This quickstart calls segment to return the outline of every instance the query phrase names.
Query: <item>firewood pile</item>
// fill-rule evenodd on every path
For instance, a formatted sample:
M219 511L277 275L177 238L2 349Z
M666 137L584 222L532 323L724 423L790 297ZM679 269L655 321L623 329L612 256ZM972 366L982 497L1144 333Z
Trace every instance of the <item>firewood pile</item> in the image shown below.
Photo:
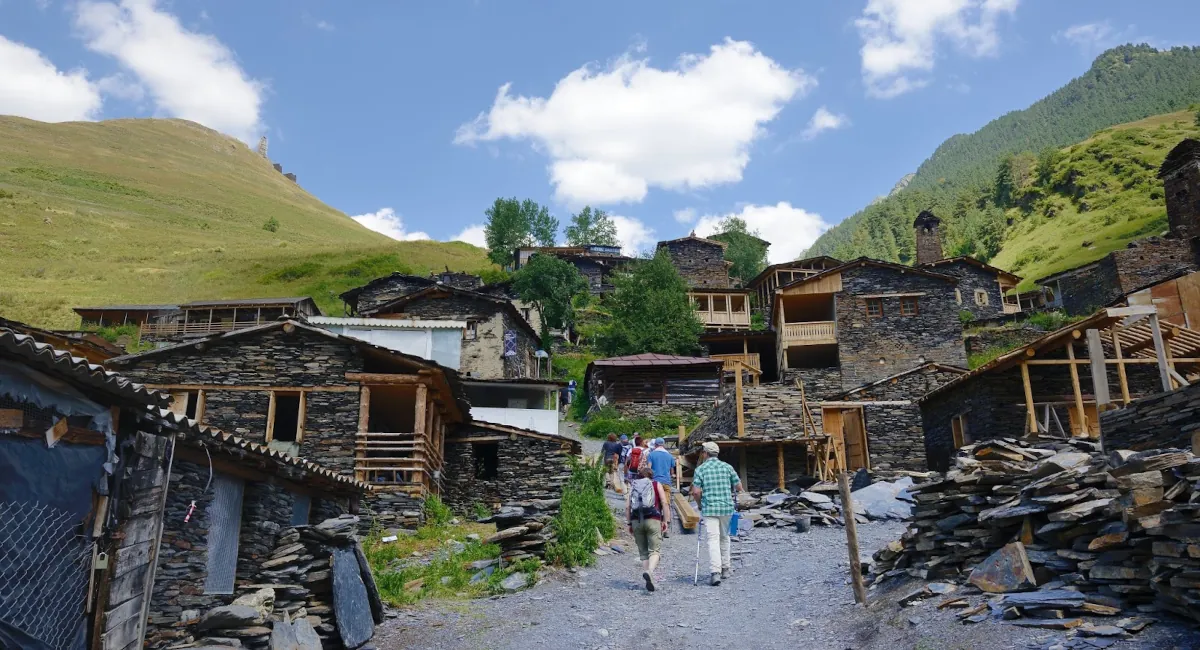
M227 641L234 639L247 648L288 647L294 637L299 648L335 649L345 647L344 639L361 636L364 625L368 628L383 621L383 607L356 535L359 517L344 515L312 526L300 526L282 531L276 540L274 551L262 562L254 584L239 585L239 591L247 591L230 605L209 610L199 621L196 632L200 646L236 645ZM334 561L343 561L354 566L340 568L346 576L358 576L366 590L365 598L355 598L350 591L342 590L335 596ZM353 621L338 620L338 612L344 613L348 607L367 609ZM334 601L338 598L346 598L340 605ZM309 645L300 644L307 637Z
M494 523L498 531L487 537L483 542L498 544L501 549L501 559L507 563L536 557L544 559L547 545L555 540L550 522L559 509L560 499L534 500L504 503L492 516L479 519L479 523Z
M1036 443L1006 439L984 442L964 448L947 476L911 488L917 502L904 537L875 553L874 580L905 574L924 579L966 579L984 592L1006 594L995 605L1005 610L1006 619L1047 610L1060 617L1065 613L1112 615L1165 609L1200 620L1200 459L1179 450L1116 451L1104 457L1092 442L1082 441ZM963 617L986 616L980 610Z
M834 500L821 493L805 491L798 494L783 492L744 494L738 494L737 506L741 516L751 521L754 527L796 527L806 529L805 523L825 526L842 525L840 508Z

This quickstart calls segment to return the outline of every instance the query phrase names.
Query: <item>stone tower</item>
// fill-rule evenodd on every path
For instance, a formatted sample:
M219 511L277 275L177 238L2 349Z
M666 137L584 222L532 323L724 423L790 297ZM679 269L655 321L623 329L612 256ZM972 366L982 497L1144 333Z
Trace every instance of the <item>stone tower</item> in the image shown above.
M1188 138L1182 141L1168 154L1159 172L1159 176L1163 181L1169 228L1172 235L1182 239L1190 239L1200 236L1200 141Z
M265 159L268 159L268 140L267 136L263 135L260 139L257 148L257 153Z
M935 262L943 259L943 255L939 231L940 219L928 211L922 211L917 217L914 222L916 249L916 264L920 265Z

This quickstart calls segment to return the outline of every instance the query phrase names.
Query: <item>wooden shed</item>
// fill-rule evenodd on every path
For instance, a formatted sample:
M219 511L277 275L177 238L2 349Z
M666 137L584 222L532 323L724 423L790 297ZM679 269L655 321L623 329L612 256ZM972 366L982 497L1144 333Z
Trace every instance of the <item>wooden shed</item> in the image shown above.
M587 368L585 379L591 401L595 405L630 403L644 403L668 405L694 405L715 403L720 395L723 360L703 357L691 357L647 353L594 360Z

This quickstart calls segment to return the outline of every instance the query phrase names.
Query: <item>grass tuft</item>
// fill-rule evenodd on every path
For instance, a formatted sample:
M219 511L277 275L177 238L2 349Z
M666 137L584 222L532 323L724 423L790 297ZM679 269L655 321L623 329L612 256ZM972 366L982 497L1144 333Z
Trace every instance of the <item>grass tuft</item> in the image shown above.
M552 521L557 540L547 546L547 560L556 564L570 567L591 565L595 560L594 551L600 546L596 531L607 540L615 535L615 521L606 501L604 490L604 467L597 459L573 462L570 479L564 488L559 512Z

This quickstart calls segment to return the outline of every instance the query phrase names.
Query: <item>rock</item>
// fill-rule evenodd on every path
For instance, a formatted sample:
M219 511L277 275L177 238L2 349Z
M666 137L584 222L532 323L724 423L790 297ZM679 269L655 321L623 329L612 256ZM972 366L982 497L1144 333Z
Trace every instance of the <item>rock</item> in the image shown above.
M303 618L294 622L293 626L297 640L298 650L322 650L322 646L320 638L308 619Z
M261 625L265 622L266 618L259 610L252 607L241 605L229 605L215 608L204 614L197 626L199 630L242 628Z
M269 617L274 608L276 598L274 589L267 587L263 587L252 593L241 596L235 599L231 605L239 605L253 608L260 612L261 616L264 621Z
M485 581L494 573L496 566L493 564L484 567L470 578L469 584L477 584Z
M1052 619L1048 620L1040 620L1018 619L1012 623L1017 626L1052 630L1068 630L1082 626L1084 622L1081 618L1057 620Z
M298 650L299 646L298 640L294 629L290 623L284 622L276 622L273 627L270 637L269 650Z
M1113 499L1109 498L1087 501L1074 505L1059 511L1050 513L1048 516L1049 521L1054 522L1074 522L1099 512L1108 506Z
M201 647L240 648L244 647L240 640L235 638L217 637L202 637L195 642Z
M609 631L606 629L602 628L598 630L598 634L602 637L603 637L607 638L609 635Z
M1045 590L1029 592L1005 594L1000 600L1000 605L1013 605L1021 607L1046 608L1073 608L1081 606L1087 601L1084 593L1064 589Z
M1120 627L1112 625L1101 625L1097 626L1091 625L1086 625L1078 628L1076 631L1078 635L1086 637L1114 637L1127 635L1127 631Z
M1033 472L1033 478L1042 478L1066 470L1072 469L1089 463L1091 458L1089 454L1071 451L1064 451L1057 454L1040 462L1035 468Z
M482 541L482 537L476 533L472 533L465 536L465 538L469 541L478 543Z
M820 493L805 491L798 495L800 499L812 505L827 504L832 504L832 499L829 497Z
M878 482L851 493L855 514L865 516L871 519L904 519L912 513L912 502L900 498L900 494L906 494L906 488L910 487L913 482L911 477L904 477L894 482Z
M523 526L514 527L499 531L486 538L486 543L491 544L502 540L519 537L529 532L527 527ZM602 537L598 530L596 536Z
M494 559L486 559L474 561L470 563L469 568L475 570L479 570L484 569L488 567L493 566L497 563L497 560L493 558Z
M515 592L525 587L528 582L528 575L522 572L516 572L504 579L500 584L501 588L508 592Z
M791 498L791 495L782 493L772 493L764 496L763 500L766 504L773 505L781 504Z
M1037 586L1023 543L1013 542L1003 547L978 564L971 572L969 582L987 593L1004 593L1031 589Z

